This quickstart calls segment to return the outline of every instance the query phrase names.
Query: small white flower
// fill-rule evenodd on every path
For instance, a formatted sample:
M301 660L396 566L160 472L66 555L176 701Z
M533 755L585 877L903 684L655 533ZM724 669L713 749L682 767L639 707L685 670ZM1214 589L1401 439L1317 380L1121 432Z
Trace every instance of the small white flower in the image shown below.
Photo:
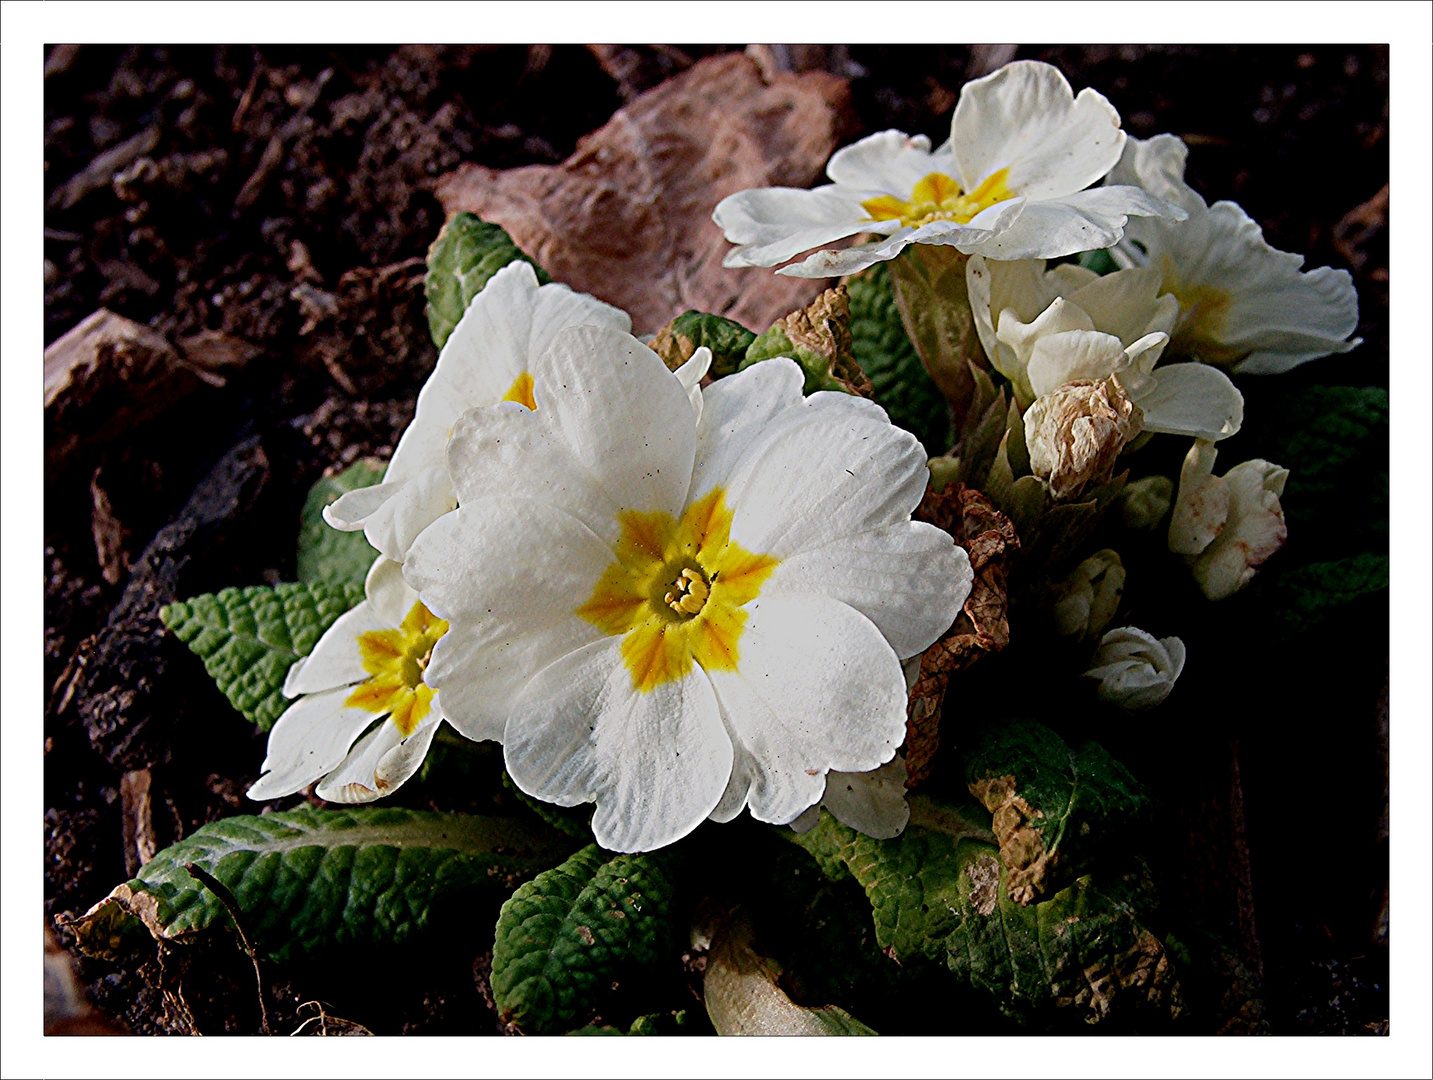
M798 833L809 832L818 823L820 810L824 808L843 824L875 839L890 839L902 833L910 817L906 786L907 772L904 758L899 755L875 770L862 773L831 772L827 774L825 791L819 803L809 808L791 823L791 828Z
M1161 290L1177 297L1180 309L1171 347L1178 353L1247 374L1279 373L1316 358L1353 349L1361 340L1347 340L1358 326L1358 298L1348 272L1325 267L1303 272L1303 256L1276 250L1264 240L1261 228L1235 203L1223 200L1210 206L1183 180L1188 147L1174 135L1161 135L1147 141L1128 140L1120 163L1109 176L1110 183L1139 185L1156 197L1183 208L1189 217L1181 223L1148 219L1131 222L1115 255L1128 265L1150 265L1162 275Z
M398 443L382 483L346 493L324 510L325 521L343 531L363 530L370 544L389 559L400 562L416 536L437 518L457 505L444 462L445 448L458 417L470 408L508 400L533 407L532 361L563 328L591 323L629 331L630 319L624 312L558 284L539 285L532 266L520 259L499 270L473 300L442 349L435 369L419 394L415 416Z
M1115 616L1122 598L1126 575L1120 556L1112 549L1104 549L1082 561L1066 579L1055 586L1055 596L1051 610L1057 630L1062 635L1092 638L1102 632Z
M1187 435L1219 441L1239 431L1243 416L1243 397L1223 372L1195 363L1157 365L1166 347L1179 308L1173 297L1159 295L1161 277L1153 269L1129 269L1101 276L1069 265L1047 272L1039 261L990 262L976 255L967 265L967 281L975 323L992 366L1012 382L1017 401L1022 407L1070 382L1099 382L1113 377L1119 388L1140 410L1138 430Z
M1258 458L1246 461L1229 470L1222 478L1211 475L1217 452L1209 441L1196 440L1185 460L1169 529L1169 550L1185 556L1203 592L1211 600L1223 599L1249 583L1259 566L1283 546L1288 535L1280 501L1289 471Z
M752 189L728 196L712 215L736 247L724 260L728 267L774 266L808 250L860 233L884 234L881 239L840 251L824 250L777 272L792 276L818 278L852 273L894 256L911 243L947 245L996 259L1050 258L1111 245L1119 239L1130 214L1182 218L1183 212L1135 186L1090 187L1116 165L1125 141L1117 112L1103 96L1088 87L1076 97L1062 74L1049 64L1020 60L963 86L952 120L951 138L932 153L929 139L892 130L876 133L834 154L826 169L832 184L810 190L787 188Z
M1185 664L1185 648L1178 636L1159 639L1136 627L1128 626L1109 631L1102 638L1091 667L1084 676L1098 681L1097 695L1101 700L1128 710L1145 710L1162 703L1169 695Z
M944 531L909 519L926 488L928 472L920 444L869 401L839 393L801 394L803 371L790 359L767 360L704 390L701 416L656 355L627 334L586 326L560 334L534 365L536 411L502 406L472 410L460 420L447 454L460 508L428 528L410 550L404 575L451 628L434 652L427 679L442 692L446 717L471 739L502 739L508 770L522 791L562 806L594 801L593 833L609 850L647 850L673 842L709 816L727 821L746 807L760 820L786 824L822 798L828 771L865 772L890 760L904 735L907 695L900 660L925 650L954 621L971 585L969 560Z
M443 717L438 698L423 676L434 648L448 624L434 617L404 582L398 565L380 556L371 569L366 584L367 598L333 623L308 655L291 666L282 692L298 699L280 716L271 731L261 778L247 791L250 799L267 800L293 794L319 779L318 797L341 803L371 802L395 790L419 768Z

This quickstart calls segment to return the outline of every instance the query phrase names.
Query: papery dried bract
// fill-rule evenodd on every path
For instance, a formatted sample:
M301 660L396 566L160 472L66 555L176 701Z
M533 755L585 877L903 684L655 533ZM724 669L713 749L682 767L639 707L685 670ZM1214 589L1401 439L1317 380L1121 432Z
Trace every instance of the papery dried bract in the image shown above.
M1113 378L1098 382L1071 382L1035 400L1024 417L1031 471L1045 483L1056 500L1076 496L1087 487L1108 481L1112 474L1115 460L1128 441L1139 432L1142 416L1138 407L1125 395Z

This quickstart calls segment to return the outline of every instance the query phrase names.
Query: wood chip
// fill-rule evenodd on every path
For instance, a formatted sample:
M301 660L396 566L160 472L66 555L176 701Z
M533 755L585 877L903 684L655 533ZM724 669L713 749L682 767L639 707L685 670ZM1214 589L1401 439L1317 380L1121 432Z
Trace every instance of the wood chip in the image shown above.
M100 154L82 170L52 192L46 203L46 209L68 210L90 192L111 185L114 175L141 156L150 152L158 145L160 134L159 126L151 126Z
M157 847L152 817L151 783L152 777L149 769L143 768L127 772L122 776L120 787L125 866L127 874L132 878L154 857Z
M764 268L726 269L720 264L731 247L710 217L722 197L747 188L771 186L807 187L820 178L827 159L849 132L849 90L845 80L823 71L765 76L752 58L734 53L705 59L620 109L608 124L583 139L572 157L558 165L499 170L468 164L440 179L435 190L447 213L466 210L502 226L556 280L623 308L632 315L635 333L651 333L689 308L724 315L760 332L789 311L806 306L828 283L781 277Z

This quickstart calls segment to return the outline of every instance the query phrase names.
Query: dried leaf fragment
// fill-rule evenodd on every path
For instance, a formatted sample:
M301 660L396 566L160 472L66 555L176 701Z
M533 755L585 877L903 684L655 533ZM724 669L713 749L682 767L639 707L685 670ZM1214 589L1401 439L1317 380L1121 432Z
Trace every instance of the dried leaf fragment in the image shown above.
M572 157L558 165L499 170L468 164L440 179L435 192L449 215L464 209L500 226L556 280L629 311L636 333L651 333L688 308L723 315L747 326L764 327L820 292L820 282L776 277L763 268L725 269L721 263L729 247L710 215L721 198L747 188L775 186L807 187L816 180L848 128L849 90L845 80L825 72L763 74L754 59L735 53L706 58L622 107L604 127L582 139Z

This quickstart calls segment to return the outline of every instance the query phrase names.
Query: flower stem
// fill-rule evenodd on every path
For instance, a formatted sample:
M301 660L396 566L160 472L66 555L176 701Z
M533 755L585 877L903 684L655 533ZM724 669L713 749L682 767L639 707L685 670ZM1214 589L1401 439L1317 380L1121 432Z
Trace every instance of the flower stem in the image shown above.
M952 413L953 431L959 433L968 412L974 386L971 365L985 366L968 294L965 275L968 256L947 245L913 244L905 248L889 265L897 304L907 333L932 378L946 398Z

